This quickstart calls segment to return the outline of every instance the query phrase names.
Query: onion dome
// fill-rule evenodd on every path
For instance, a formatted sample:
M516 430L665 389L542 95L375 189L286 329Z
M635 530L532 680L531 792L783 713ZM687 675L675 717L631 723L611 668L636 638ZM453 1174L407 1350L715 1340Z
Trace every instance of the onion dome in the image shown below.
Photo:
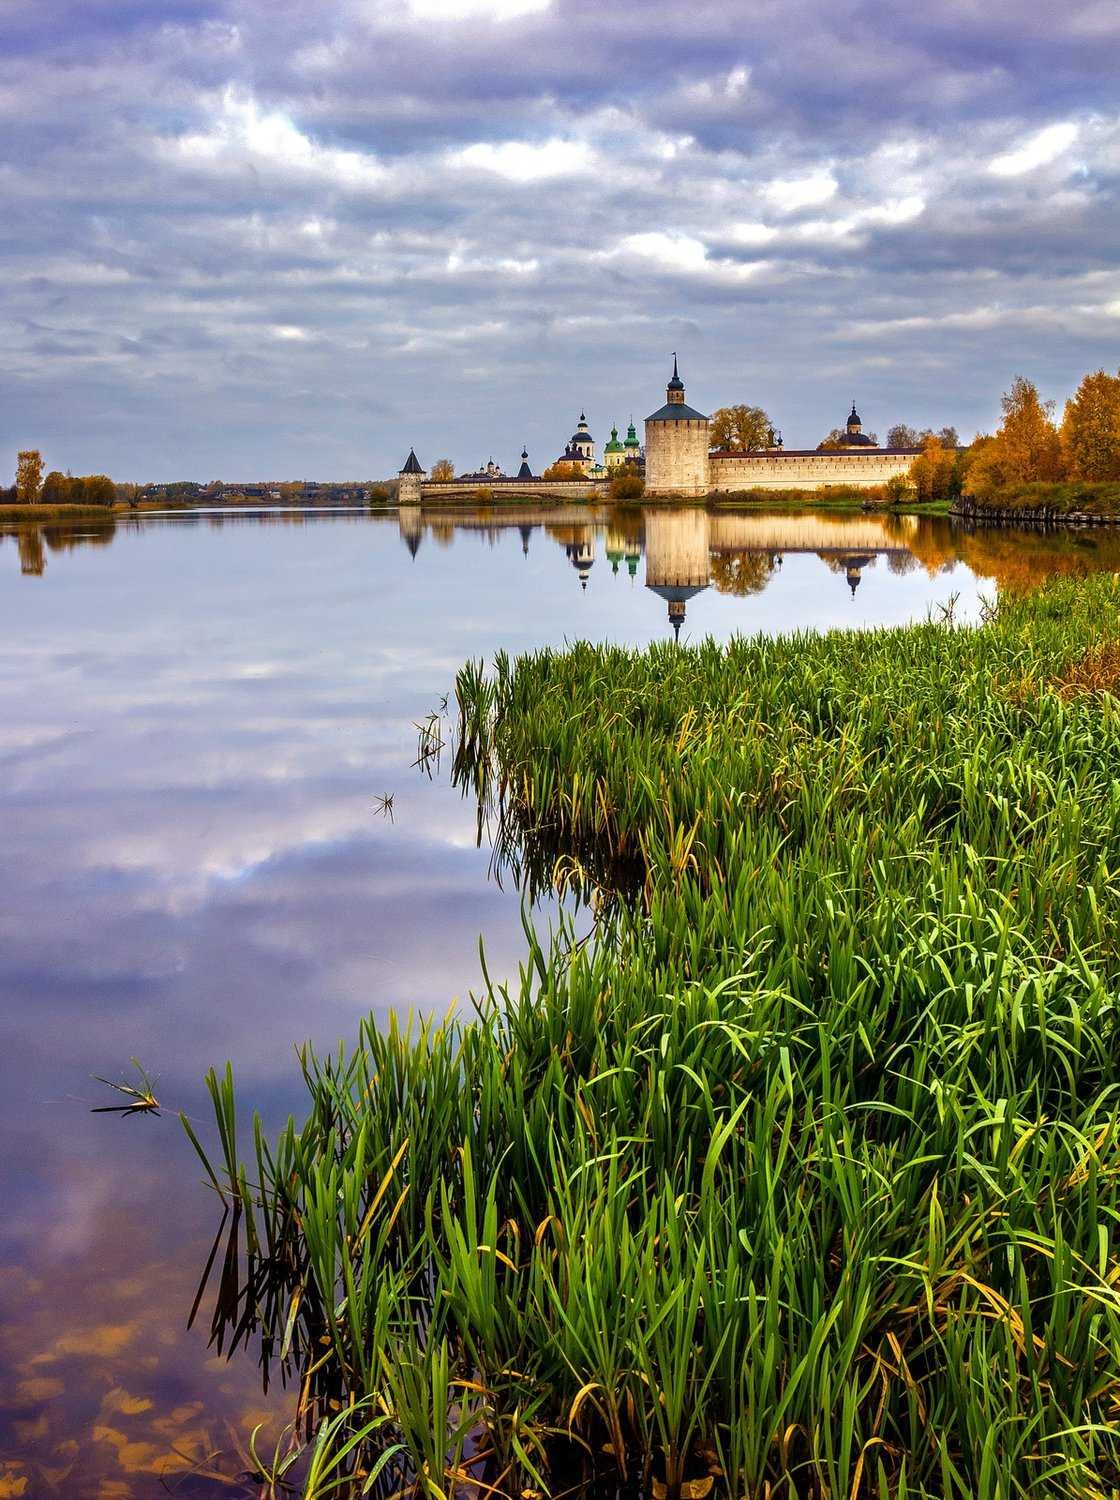
M622 453L625 449L618 437L618 430L616 426L612 426L610 440L604 445L604 454Z
M673 375L669 383L667 389L671 391L679 391L683 392L685 388L683 382L679 377L676 354L674 351L674 364Z
M534 477L528 462L528 456L527 449L523 448L521 457L522 461L517 476L519 480L531 479Z
M638 449L640 445L632 417L631 417L624 446L628 449Z

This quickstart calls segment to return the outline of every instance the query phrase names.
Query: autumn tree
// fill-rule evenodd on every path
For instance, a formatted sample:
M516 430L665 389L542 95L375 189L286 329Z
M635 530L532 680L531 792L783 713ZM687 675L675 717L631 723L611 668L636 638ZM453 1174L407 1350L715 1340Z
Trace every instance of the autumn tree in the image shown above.
M37 450L23 450L18 453L17 458L16 489L18 502L23 503L33 503L39 499L42 484L43 470L41 453Z
M431 471L431 479L436 482L449 482L455 479L454 465L449 458L440 458L433 465Z
M1000 398L1004 421L993 438L974 444L968 486L972 493L985 495L1010 485L1055 481L1063 477L1063 464L1060 438L1052 417L1054 402L1042 402L1034 383L1020 376L1014 379L1011 389Z
M618 500L634 500L643 497L645 484L644 477L638 467L632 464L624 464L617 467L612 474L609 487L610 498Z
M931 434L924 439L921 453L914 461L910 469L910 479L919 501L933 501L951 497L955 472L956 454L945 447L937 436Z
M1120 480L1120 375L1111 376L1100 370L1084 377L1076 393L1066 404L1060 435L1063 458L1071 478L1092 481Z
M710 419L710 442L712 447L721 451L742 452L756 451L769 447L772 443L773 423L765 411L759 407L741 404L718 409Z
M69 502L71 498L73 483L70 477L58 471L50 471L42 482L40 497L42 503L56 505Z
M116 493L113 481L105 474L85 476L80 482L82 487L81 498L83 503L110 507L115 503Z
M954 426L944 426L936 431L928 427L920 430L905 423L900 423L892 426L887 432L886 443L887 448L920 448L927 438L936 436L944 448L954 448L959 446L959 434Z
M565 480L583 477L582 466L578 463L561 461L553 464L544 470L541 476L542 480Z

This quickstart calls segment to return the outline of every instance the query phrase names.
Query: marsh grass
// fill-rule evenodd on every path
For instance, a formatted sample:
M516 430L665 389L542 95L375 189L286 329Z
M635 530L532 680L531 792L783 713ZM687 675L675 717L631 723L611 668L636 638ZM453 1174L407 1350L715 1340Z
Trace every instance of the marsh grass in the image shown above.
M647 1488L655 1495L760 1497L1104 1497L1120 1493L1120 1048L1116 1012L1120 915L1120 702L1107 691L1062 691L1090 649L1115 650L1120 589L1109 577L1002 602L982 629L942 621L905 629L629 650L585 645L464 670L457 685L452 773L520 880L545 886L554 876L603 902L594 942L577 941L569 918L545 944L526 921L526 960L515 985L487 984L473 1016L363 1022L355 1048L301 1056L310 1112L268 1141L257 1121L242 1159L232 1072L209 1077L221 1150L206 1170L228 1213L212 1258L219 1289L211 1333L221 1349L255 1343L265 1367L294 1382L306 1426L362 1400L385 1421L359 1445L363 1467L393 1449L377 1484L426 1494L560 1492L581 1476Z

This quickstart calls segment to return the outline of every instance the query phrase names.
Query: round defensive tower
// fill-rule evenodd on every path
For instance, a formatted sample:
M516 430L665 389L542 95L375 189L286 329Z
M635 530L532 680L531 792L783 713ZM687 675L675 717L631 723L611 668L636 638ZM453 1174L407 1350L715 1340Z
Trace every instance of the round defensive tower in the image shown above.
M705 497L709 491L709 418L684 402L685 386L679 376L675 354L673 375L667 387L666 404L648 417L645 423L645 495L650 496Z

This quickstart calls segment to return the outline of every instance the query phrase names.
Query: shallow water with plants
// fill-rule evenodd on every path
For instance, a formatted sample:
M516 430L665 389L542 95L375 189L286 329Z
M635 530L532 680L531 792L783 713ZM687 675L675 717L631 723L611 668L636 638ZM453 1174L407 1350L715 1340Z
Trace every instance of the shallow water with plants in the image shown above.
M446 1490L448 1467L529 1489L594 1468L639 1482L770 1492L865 1493L1110 1493L1115 1400L1113 1057L1114 852L1108 658L1082 649L1117 613L1106 585L976 636L966 626L1052 576L1115 572L1120 550L1112 536L968 531L941 519L577 511L183 519L11 529L0 542L3 924L5 1199L0 1481L12 1494L257 1494L249 1433L263 1456L298 1406L312 1425L351 1395L374 1394L367 1461L388 1453L378 1486L417 1472ZM417 730L465 663L581 639L655 647L653 658L580 647L494 679L463 678L431 777L415 769ZM233 1058L255 1238L233 1205L203 1074ZM672 639L900 624L934 617L920 632L677 651ZM185 1330L218 1215L175 1109L186 1111L232 1208L193 1329ZM489 989L475 946L482 932L495 996L483 1024L389 1021ZM121 1100L90 1076L132 1081L131 1055L148 1069L161 1117L86 1114ZM520 881L541 890L537 941L523 932ZM298 1183L298 1209L257 1188ZM303 1077L292 1043L316 1044ZM479 793L491 822L475 848Z

